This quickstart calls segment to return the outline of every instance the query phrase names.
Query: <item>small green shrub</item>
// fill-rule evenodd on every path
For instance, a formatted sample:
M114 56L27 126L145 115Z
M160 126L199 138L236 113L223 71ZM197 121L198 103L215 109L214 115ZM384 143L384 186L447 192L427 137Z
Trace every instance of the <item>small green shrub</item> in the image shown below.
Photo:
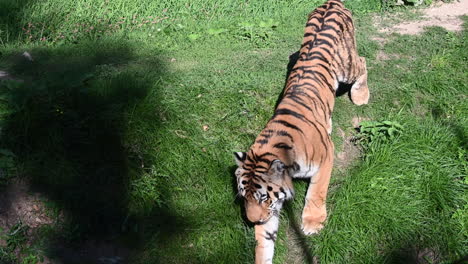
M389 121L381 121L383 122L375 121L361 121L359 128L359 133L356 135L355 140L360 143L363 147L369 146L376 142L385 142L390 141L394 139L399 135L400 135L403 130L403 126L397 122Z
M21 248L25 243L28 239L28 235L27 233L30 227L24 224L20 221L12 227L6 236L7 249L12 252L13 251L18 248Z
M272 19L268 19L267 21L261 21L257 23L249 22L243 22L239 23L238 28L236 34L240 39L247 40L254 42L260 42L268 40L272 36L275 29L278 25L278 23Z

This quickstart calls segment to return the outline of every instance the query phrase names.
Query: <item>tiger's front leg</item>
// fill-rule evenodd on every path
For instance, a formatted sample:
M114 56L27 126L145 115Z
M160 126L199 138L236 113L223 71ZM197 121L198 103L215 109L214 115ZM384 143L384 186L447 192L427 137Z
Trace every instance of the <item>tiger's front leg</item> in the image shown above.
M326 198L332 169L333 161L333 155L329 156L328 160L324 162L315 176L311 178L306 196L304 209L302 216L302 229L305 235L309 235L318 233L322 229L327 217L326 204Z
M255 264L271 264L273 259L275 242L277 235L279 223L279 210L277 214L273 215L266 223L259 225L255 225L255 238L257 244L255 250Z

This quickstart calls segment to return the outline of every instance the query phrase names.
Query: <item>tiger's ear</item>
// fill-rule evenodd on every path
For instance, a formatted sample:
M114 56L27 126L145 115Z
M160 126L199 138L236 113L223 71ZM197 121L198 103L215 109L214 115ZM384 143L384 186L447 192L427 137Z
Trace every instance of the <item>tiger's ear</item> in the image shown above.
M236 163L239 167L243 165L245 160L247 156L246 152L234 152L235 159Z
M271 163L270 167L269 172L271 175L282 175L284 172L286 168L286 165L280 160L275 160Z

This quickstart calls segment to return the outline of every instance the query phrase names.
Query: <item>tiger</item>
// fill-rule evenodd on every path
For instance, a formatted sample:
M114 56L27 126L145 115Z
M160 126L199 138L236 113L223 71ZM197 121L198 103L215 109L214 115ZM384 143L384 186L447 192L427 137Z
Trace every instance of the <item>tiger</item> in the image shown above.
M274 113L247 152L235 152L234 155L237 166L235 173L238 193L243 199L247 219L254 224L256 242L255 255L255 263L272 263L274 252L274 243L277 237L280 211L284 202L294 197L293 178L310 179L302 215L302 230L306 235L317 234L323 227L327 217L326 198L333 165L334 145L330 137L332 130L332 113L339 84L348 84L350 100L356 105L368 104L370 95L367 83L367 74L366 59L358 55L355 36L355 29L350 11L346 9L340 0L329 0L310 13L307 20L303 41L296 61L287 78L280 100L275 109Z

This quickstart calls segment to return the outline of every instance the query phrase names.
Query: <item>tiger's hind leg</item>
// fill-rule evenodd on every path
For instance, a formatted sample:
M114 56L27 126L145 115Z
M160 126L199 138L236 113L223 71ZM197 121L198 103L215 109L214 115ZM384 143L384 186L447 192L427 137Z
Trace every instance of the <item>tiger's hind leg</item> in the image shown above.
M311 178L306 196L305 204L302 215L302 229L305 235L309 235L317 233L322 229L327 216L326 205L326 199L333 163L333 154L329 154L329 156L326 161L322 164L319 170L315 176Z
M367 82L367 72L366 61L364 57L359 57L360 61L360 65L357 66L360 68L361 75L357 78L356 82L352 85L350 92L351 99L354 104L358 105L367 104L370 96L368 87Z

